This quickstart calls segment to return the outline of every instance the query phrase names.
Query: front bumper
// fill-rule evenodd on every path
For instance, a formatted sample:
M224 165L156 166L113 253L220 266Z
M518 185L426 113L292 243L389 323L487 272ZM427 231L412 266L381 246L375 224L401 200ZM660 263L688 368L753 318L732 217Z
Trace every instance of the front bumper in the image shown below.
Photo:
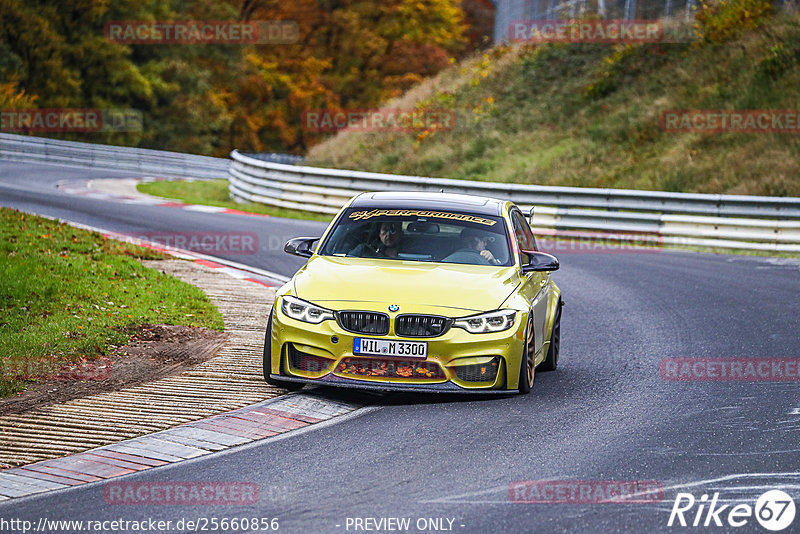
M451 393L488 392L506 392L517 388L526 316L519 312L512 328L499 333L471 334L463 329L452 327L442 335L434 338L412 338L395 336L392 331L387 336L357 335L342 329L336 321L330 320L315 325L289 318L276 308L274 315L270 342L271 354L271 376L276 379L325 385L379 390L422 391ZM423 341L428 343L428 356L424 360L396 357L365 356L352 354L355 337L405 341Z

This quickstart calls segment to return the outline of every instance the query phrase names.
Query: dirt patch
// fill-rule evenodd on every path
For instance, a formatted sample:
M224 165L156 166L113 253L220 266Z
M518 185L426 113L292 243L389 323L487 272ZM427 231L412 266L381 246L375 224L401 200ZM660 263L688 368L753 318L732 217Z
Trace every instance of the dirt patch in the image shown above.
M207 329L182 326L145 324L137 328L128 345L116 348L108 358L110 371L96 374L97 379L87 380L66 379L50 380L33 383L23 392L12 397L0 399L0 415L22 413L49 405L103 392L114 391L152 381L182 372L214 357L222 347L227 337L225 333Z

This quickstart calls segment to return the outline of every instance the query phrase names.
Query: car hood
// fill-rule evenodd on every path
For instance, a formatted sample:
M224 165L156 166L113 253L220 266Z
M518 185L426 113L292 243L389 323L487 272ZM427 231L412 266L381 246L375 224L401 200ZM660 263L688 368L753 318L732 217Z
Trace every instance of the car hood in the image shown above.
M349 307L348 303L396 304L406 311L447 315L447 311L459 310L479 312L498 308L521 282L515 267L502 267L389 260L315 256L294 276L294 295L305 300L336 309Z

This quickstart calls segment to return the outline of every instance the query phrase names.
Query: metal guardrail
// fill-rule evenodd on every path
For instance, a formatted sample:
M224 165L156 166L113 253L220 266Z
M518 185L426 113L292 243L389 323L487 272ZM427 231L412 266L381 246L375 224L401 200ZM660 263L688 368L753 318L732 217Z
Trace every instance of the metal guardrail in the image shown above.
M800 252L800 198L678 193L611 189L561 187L484 182L383 174L270 163L233 151L229 172L231 197L240 202L252 202L319 213L335 214L346 201L360 191L442 191L478 195L512 200L523 208L536 206L532 225L538 231L548 233L567 233L581 236L614 233L621 240L640 242L643 234L657 237L660 244L758 250L781 252Z
M800 198L694 194L610 189L560 187L497 183L383 174L292 165L300 160L297 156L274 154L246 155L233 151L232 160L163 151L75 142L0 133L0 159L136 171L146 174L168 177L220 178L230 173L230 195L239 202L253 202L319 213L335 214L349 198L361 191L443 191L511 199L524 208L536 205L533 226L542 234L585 236L615 234L618 240L642 242L642 235L657 236L659 244L749 249L779 252L800 252Z
M22 135L0 133L0 159L31 162L52 163L117 170L134 171L165 177L222 178L226 177L230 161L226 159L164 151L58 140Z
M245 154L249 157L268 162L295 165L299 164L303 159L303 157L289 154L273 153L254 153L250 154Z

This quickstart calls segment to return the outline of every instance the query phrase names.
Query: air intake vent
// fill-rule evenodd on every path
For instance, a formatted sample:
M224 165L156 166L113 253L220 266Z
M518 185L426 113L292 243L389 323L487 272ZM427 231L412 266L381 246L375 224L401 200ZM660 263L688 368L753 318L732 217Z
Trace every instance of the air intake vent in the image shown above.
M488 363L471 365L455 366L453 368L457 377L466 382L483 382L494 381L497 375L499 365L499 358L496 357Z
M290 343L288 347L289 364L292 369L312 373L320 373L326 371L333 362L329 359L309 354L298 350Z
M337 313L337 319L340 326L347 331L360 334L373 335L386 335L389 331L389 318L387 314L374 312L358 311L343 311Z
M395 334L399 336L410 337L434 337L442 335L448 329L451 324L452 320L441 316L425 315L400 315L395 320Z
M336 372L342 375L374 377L398 379L419 380L444 380L446 376L440 365L436 362L431 360L424 361L397 359L376 359L352 357L343 359L336 368Z

